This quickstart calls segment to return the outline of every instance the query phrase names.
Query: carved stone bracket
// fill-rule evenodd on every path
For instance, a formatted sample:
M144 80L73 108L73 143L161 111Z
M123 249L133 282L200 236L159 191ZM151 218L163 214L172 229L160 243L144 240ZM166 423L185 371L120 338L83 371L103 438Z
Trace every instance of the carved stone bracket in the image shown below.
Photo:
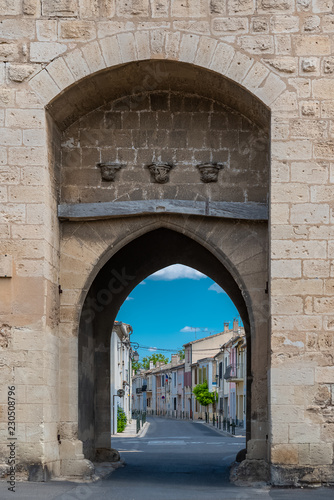
M103 181L114 182L115 180L116 172L126 165L124 164L110 162L107 162L103 163L98 163L97 165L101 170L101 176Z
M209 163L205 163L197 165L198 170L199 168L201 181L205 183L216 182L218 181L218 174L221 169L225 166L223 163L215 162L216 163L207 162Z
M149 169L153 180L157 183L163 184L169 182L169 174L170 170L174 167L173 164L169 163L165 163L159 162L160 163L155 163L148 165L148 169Z

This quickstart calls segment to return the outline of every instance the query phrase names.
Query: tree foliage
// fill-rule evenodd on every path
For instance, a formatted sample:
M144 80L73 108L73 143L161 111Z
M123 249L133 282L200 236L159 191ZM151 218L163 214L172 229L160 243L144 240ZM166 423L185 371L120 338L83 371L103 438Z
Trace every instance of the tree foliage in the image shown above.
M141 363L138 361L134 361L133 359L132 364L132 368L134 371L135 374L141 367Z
M185 348L183 348L179 350L178 353L180 360L184 360L185 358Z
M124 428L125 429L127 422L127 418L125 413L123 409L119 406L118 405L117 412L117 432L123 432Z
M148 370L150 366L150 361L153 361L154 366L155 366L157 362L161 362L165 364L167 364L169 361L167 357L160 353L155 353L147 357L143 358L142 362L140 364L142 369Z
M210 392L208 389L208 384L206 380L204 383L196 385L193 390L193 392L196 398L202 406L207 406L210 404L214 404L217 400L217 393L215 392Z

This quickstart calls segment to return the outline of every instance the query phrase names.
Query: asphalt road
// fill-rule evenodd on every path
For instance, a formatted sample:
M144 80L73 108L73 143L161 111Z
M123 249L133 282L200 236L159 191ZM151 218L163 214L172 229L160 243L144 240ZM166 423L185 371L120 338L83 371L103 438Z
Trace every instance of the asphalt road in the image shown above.
M262 488L239 488L229 483L229 467L237 452L244 447L244 438L226 437L200 423L154 418L149 418L150 425L145 436L138 438L113 438L112 445L121 451L121 456L126 462L126 466L115 471L102 481L86 484L61 481L55 481L47 483L17 483L16 493L7 492L5 483L0 484L0 498L4 500L10 499L39 500L165 500L260 500L264 499L287 500L334 500L334 489L321 488L316 490L310 489L272 489L266 486Z

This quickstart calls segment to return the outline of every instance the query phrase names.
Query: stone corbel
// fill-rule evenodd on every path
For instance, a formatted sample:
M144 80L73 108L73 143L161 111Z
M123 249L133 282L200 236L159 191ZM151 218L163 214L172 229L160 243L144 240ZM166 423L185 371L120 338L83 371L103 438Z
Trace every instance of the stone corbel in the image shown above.
M198 170L199 169L201 181L205 183L216 182L218 181L218 175L219 171L226 165L224 163L216 162L213 163L211 162L201 164L197 165Z
M127 166L124 164L112 162L106 162L104 163L98 163L97 165L101 170L101 177L103 181L112 182L116 181L115 180L116 172L121 169L121 168Z
M173 164L169 163L157 162L159 163L155 163L148 165L148 168L151 174L153 181L157 183L162 184L169 182L169 175L170 171L174 166Z

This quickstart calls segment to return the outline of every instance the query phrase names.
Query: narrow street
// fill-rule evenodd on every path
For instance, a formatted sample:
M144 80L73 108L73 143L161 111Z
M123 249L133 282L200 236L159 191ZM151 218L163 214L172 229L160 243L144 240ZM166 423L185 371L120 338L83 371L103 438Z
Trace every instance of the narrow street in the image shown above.
M260 488L247 487L241 488L229 483L229 469L238 451L245 447L245 438L225 436L201 423L161 418L149 418L150 427L143 438L114 438L111 444L121 452L121 456L126 462L126 466L117 470L100 483L99 490L94 491L94 499L127 500L260 500L264 499L287 500L295 499L306 500L329 500L333 498L333 489L320 488L316 489L273 489L267 486ZM60 497L59 500L66 500Z
M112 446L120 451L121 457L127 464L116 470L104 479L93 483L62 481L54 481L43 483L17 483L16 494L9 493L5 482L0 482L0 499L7 500L14 498L28 500L178 500L295 500L332 500L334 490L329 488L305 489L274 488L266 487L237 487L229 482L229 468L237 453L245 444L244 438L226 436L199 422L195 422L160 418L148 418L150 424L144 437L116 437L112 439Z
M148 418L150 425L144 438L113 439L112 445L120 450L121 456L126 462L126 467L119 469L110 476L109 480L112 485L112 498L125 500L172 499L190 499L219 498L223 487L231 488L229 481L229 466L240 449L244 448L244 438L238 438L226 437L200 423L188 421L173 420L161 418ZM240 491L236 488L235 496Z

